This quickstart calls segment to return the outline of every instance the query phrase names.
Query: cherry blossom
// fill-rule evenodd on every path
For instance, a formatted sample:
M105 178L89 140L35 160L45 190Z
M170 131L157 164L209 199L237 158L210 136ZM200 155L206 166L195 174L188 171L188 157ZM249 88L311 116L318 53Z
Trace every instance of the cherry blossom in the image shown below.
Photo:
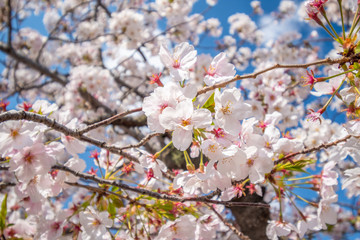
M79 220L81 224L83 230L82 235L82 239L92 239L95 237L98 239L111 239L110 235L106 228L108 228L112 226L112 220L108 218L108 213L104 211L105 212L98 212L94 209L91 207L87 207L89 208L85 211L80 213L79 216Z
M37 142L30 147L25 147L15 154L10 162L10 170L15 172L18 178L21 182L28 183L31 179L37 175L47 174L51 167L55 162L54 158L53 158L47 154L45 146L41 143Z
M197 52L193 46L185 42L176 46L172 55L167 48L163 45L161 45L159 55L161 60L165 66L169 68L171 76L177 81L187 80L189 76L189 72L190 68L192 68L196 61L197 57L196 58Z
M328 81L330 82L319 82L314 85L314 90L315 88L316 92L311 92L313 95L318 96L324 95L327 94L333 94L335 91L341 84L344 78L343 76L338 76L333 78L332 78ZM333 69L329 71L329 75L331 76L335 75L339 73L339 71L335 69Z
M210 65L207 69L205 69L206 74L204 80L205 83L210 86L215 84L216 83L226 81L232 79L236 73L234 65L233 65L229 63L225 53L219 53L213 60Z
M162 126L166 129L170 130L174 130L173 135L173 143L175 147L181 151L185 150L191 145L192 139L193 129L200 128L206 128L211 124L212 120L210 111L206 109L198 109L194 110L192 102L188 100L178 103L175 109L169 107L165 109L159 119Z
M3 32L0 49L3 54L0 90L0 231L4 238L17 239L243 239L316 238L325 234L332 239L353 238L360 230L356 199L360 192L360 125L360 101L358 19L359 0L330 0L282 1L272 6L272 12L258 1L245 2L252 13L237 12L223 21L219 16L221 1L176 0L86 1L73 0L31 1L2 1L0 15ZM26 23L37 20L39 24L36 30ZM201 12L197 11L204 3L208 8ZM322 28L304 27L308 24Z
M239 90L233 88L231 89L226 89L221 94L219 90L215 91L215 117L219 126L231 134L235 135L239 134L240 130L241 130L241 126L239 121L249 116L250 107L249 105L241 101L241 94Z

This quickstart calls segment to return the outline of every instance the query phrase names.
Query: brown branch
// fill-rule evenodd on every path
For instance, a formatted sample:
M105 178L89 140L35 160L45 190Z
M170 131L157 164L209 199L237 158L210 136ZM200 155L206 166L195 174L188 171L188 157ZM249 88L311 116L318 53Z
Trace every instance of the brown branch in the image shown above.
M81 134L83 134L99 127L104 125L108 125L121 118L132 113L142 111L142 108L135 108L137 109L128 110L124 112L120 113L106 119L96 123L90 125L83 129L79 131L77 131Z
M86 185L81 184L79 183L69 182L65 181L65 183L71 186L83 188L90 190L88 191L96 192L102 194L109 194L114 195L118 197L123 199L128 200L130 205L133 204L140 206L144 208L149 212L153 212L152 208L147 206L146 204L141 203L136 200L129 197L130 196L125 196L102 188Z
M128 185L122 183L115 180L111 180L103 179L94 175L79 172L62 165L56 165L51 167L53 169L63 171L70 173L75 176L81 178L85 180L90 180L99 184L103 184L113 186L140 194L149 196L157 199L161 199L178 202L200 202L214 204L223 205L227 207L252 207L271 208L268 204L261 203L245 202L239 202L221 201L208 199L214 195L210 194L206 196L186 198L177 197L177 196L160 193L141 188L136 187L132 187ZM0 170L9 170L9 166L0 166ZM214 192L218 195L218 190Z
M3 42L0 42L0 51L10 56L16 60L24 64L29 67L30 67L44 75L50 78L64 86L66 85L68 81L67 81L66 77L56 72L51 71L47 68L31 59L17 52L12 48L7 47Z
M248 236L244 234L240 231L232 224L227 221L223 217L220 213L218 213L214 207L209 204L206 204L217 216L220 220L236 234L240 239L245 240L251 240Z
M111 13L103 3L101 1L103 0L97 0L97 6L99 6L104 10L108 17L111 17Z
M1 182L0 185L0 191L8 187L11 187L16 186L16 183L10 182Z
M334 146L342 142L345 142L352 137L356 137L359 138L358 136L348 135L347 136L329 143L324 143L316 147L305 149L301 151L297 152L291 153L278 160L274 162L275 165L282 162L292 158L298 155L303 154L312 153L310 152L318 151L322 149L326 149L330 147Z
M260 203L244 202L232 202L213 200L209 199L205 196L200 197L184 198L179 197L171 195L160 193L136 187L132 187L115 180L109 180L100 178L94 175L79 172L71 169L65 166L56 165L51 168L70 173L85 180L90 180L99 184L104 184L121 188L122 189L149 196L157 199L161 199L178 202L199 202L223 205L229 207L239 206L256 207L263 207L267 208L271 207L267 204Z
M106 113L110 115L113 115L117 113L111 109L107 106L102 103L87 91L86 88L82 87L79 87L78 90L79 93L82 98L90 104L93 109L103 108Z
M225 87L229 84L236 81L249 78L256 78L257 76L267 72L275 69L286 68L308 68L309 66L325 64L334 64L338 63L340 64L345 63L351 60L352 59L345 57L343 57L339 59L332 59L328 58L316 61L310 63L300 64L276 64L270 67L264 69L260 71L250 74L241 75L237 75L232 79L231 80L215 84L213 86L209 86L202 89L197 92L197 96L205 93L212 90Z
M141 43L142 44L131 53L128 57L123 60L114 68L112 69L116 69L117 68L130 59L134 56L136 52L137 52L148 43L153 41L160 36L166 34L166 33L174 28L184 25L199 19L199 21L202 20L198 17L196 17L189 20L178 23L166 28L165 30L153 36L149 39ZM209 6L203 11L198 15L201 16L202 16L213 7Z
M142 139L136 144L132 144L121 148L122 150L132 148L137 148L144 145L152 138L156 136L159 136L163 134L159 133L152 133L150 134L149 134Z
M53 129L66 135L67 136L71 136L77 139L91 144L104 149L109 150L109 152L117 154L123 156L128 159L136 162L140 162L137 158L126 152L122 151L122 149L112 145L108 145L106 142L102 141L80 134L79 131L73 130L59 123L54 119L51 119L45 116L34 113L22 111L8 111L10 112L0 113L0 122L3 122L11 120L26 120L41 123Z
M118 86L120 88L123 86L127 88L138 95L139 97L144 98L146 97L146 94L142 93L138 91L137 87L133 87L121 79L119 78L121 77L117 76L116 75L113 71L109 70L109 71L111 75L114 79L115 82Z
M7 166L0 166L0 170L8 170L10 168Z
M7 14L8 29L7 44L10 49L12 46L12 33L13 29L12 24L12 19L11 15L12 11L11 0L7 0L8 16Z
M135 90L136 92L138 88L148 81L148 79L144 79L144 80L140 82L137 86L133 87L124 93L124 94L120 99L121 102L128 97L131 93L135 92L136 94Z

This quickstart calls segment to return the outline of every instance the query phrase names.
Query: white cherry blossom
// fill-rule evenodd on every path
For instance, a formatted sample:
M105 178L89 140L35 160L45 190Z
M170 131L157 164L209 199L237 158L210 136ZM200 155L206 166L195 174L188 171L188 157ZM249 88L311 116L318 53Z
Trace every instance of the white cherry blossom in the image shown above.
M109 240L112 238L106 228L108 228L112 226L112 220L108 218L109 213L106 211L100 212L96 211L93 207L88 207L86 211L82 212L80 212L79 216L79 220L83 230L82 235L82 239L86 240L97 239Z
M217 124L222 128L231 134L237 136L240 132L241 126L239 121L249 116L250 112L250 106L242 101L240 91L235 88L230 89L226 89L221 94L219 90L215 90L215 98L214 96L215 104L215 119L217 120Z
M197 59L196 54L197 56L197 52L193 46L185 42L183 42L175 47L173 54L171 54L167 48L163 45L161 45L159 55L161 60L166 67L169 68L171 76L177 81L181 81L189 79L189 72L190 68L192 68L195 63Z
M210 86L215 84L216 83L225 81L230 80L233 78L236 72L233 64L229 63L225 53L220 53L213 59L210 65L206 70L204 81L206 84Z
M206 109L198 109L194 110L193 105L191 100L187 100L181 102L177 105L175 109L169 107L165 109L159 119L162 126L166 129L170 130L174 130L172 139L175 147L181 151L185 150L191 145L192 139L193 129L200 128L205 128L211 125L212 120L210 111Z

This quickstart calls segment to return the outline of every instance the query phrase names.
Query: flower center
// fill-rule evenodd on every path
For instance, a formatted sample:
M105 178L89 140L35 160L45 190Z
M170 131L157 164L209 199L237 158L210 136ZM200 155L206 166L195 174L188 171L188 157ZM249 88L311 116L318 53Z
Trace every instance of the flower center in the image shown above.
M19 137L19 134L18 129L10 129L10 135L14 140L18 135Z
M34 156L30 153L32 152L30 152L26 153L23 157L23 161L27 163L32 163L34 158Z
M215 145L209 145L208 150L213 153L217 150L216 149Z
M177 69L178 68L180 67L180 63L178 59L175 59L173 63L173 67Z
M95 218L93 222L92 223L93 226L99 226L101 223L101 221L96 218Z
M187 126L191 124L191 120L189 119L183 119L181 123L181 125L185 127L186 126Z
M224 115L229 114L233 113L232 112L230 108L231 108L231 104L233 104L229 101L228 101L225 106L221 108L221 110Z
M160 106L160 113L162 113L164 109L168 107L168 105L169 104L165 103L161 105Z
M253 166L254 162L254 160L250 159L247 160L247 164L250 168L250 166Z
M205 70L207 75L212 76L214 76L216 73L216 68L214 68L214 67L210 65L209 69L206 70L205 68Z
M57 230L60 228L60 223L58 222L54 222L51 226L52 229Z
M224 138L225 136L224 130L220 128L216 129L213 130L213 131L216 138Z

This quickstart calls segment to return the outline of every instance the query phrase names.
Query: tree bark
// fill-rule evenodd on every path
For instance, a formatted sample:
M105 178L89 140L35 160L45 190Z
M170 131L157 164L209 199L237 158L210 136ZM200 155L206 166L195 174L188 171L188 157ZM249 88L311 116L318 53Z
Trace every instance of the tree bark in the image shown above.
M263 240L268 239L266 235L266 229L268 222L270 219L270 210L267 208L242 207L231 207L232 214L233 214L236 220L236 224L238 224L240 228L240 231L254 240ZM247 190L246 194L247 195L232 201L239 202L260 202L264 204L263 197L259 196L255 193L251 195ZM263 192L265 191L265 188L262 188Z

